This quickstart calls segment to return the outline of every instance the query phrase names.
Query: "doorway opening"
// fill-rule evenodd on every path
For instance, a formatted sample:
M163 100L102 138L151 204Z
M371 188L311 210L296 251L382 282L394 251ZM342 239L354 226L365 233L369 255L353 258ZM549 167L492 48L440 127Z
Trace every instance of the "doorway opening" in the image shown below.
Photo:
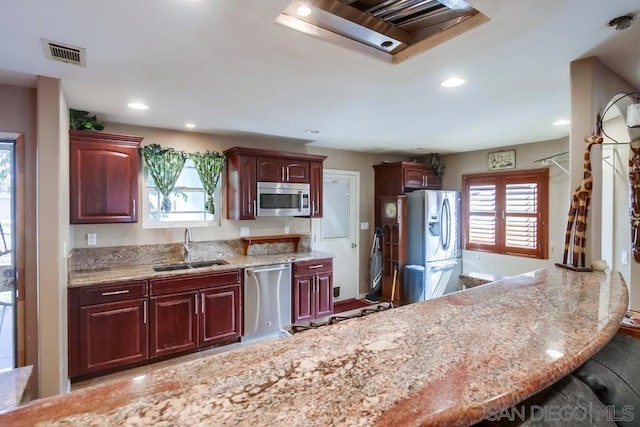
M16 140L0 139L0 370L11 369L17 366L17 347L16 280L15 274L16 268L15 244L16 238L16 179L15 175L16 155Z

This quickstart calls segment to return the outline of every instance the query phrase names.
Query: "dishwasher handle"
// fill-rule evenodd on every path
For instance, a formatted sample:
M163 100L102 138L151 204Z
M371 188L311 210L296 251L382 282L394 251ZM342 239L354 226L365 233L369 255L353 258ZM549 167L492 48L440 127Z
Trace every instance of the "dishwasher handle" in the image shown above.
M277 267L259 268L249 268L245 269L246 273L253 274L266 272L281 271L286 270L290 268L290 264L284 264L286 265L275 266Z

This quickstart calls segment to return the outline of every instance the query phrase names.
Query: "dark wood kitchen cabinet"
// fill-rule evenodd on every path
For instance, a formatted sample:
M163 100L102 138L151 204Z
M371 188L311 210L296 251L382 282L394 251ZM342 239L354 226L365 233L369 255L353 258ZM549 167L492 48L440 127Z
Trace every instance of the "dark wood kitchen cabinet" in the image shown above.
M311 217L322 217L322 167L325 156L238 147L234 147L223 152L227 158L227 196L227 219L252 220L256 218L257 200L257 182L310 183Z
M147 324L148 320L147 281L136 281L125 283L72 288L68 290L69 306L68 322L69 326L69 377L74 377L113 369L145 361L148 357L148 333Z
M231 342L239 340L242 330L241 276L239 270L225 271L150 280L150 357L154 358L193 350L213 345Z
M70 130L70 224L120 223L132 223L137 222L138 181L139 161L138 147L143 137L107 134L99 132Z
M251 155L229 154L229 149L224 153L227 157L227 218L231 219L246 220L252 220L256 218L257 200L257 183L256 174L257 162L256 157Z
M323 214L323 166L322 162L310 162L310 204L311 212L310 217L315 218L321 218Z
M153 358L195 349L199 346L198 337L198 315L197 311L198 303L198 292L188 292L177 294L150 298L150 322L152 326L150 330L150 357Z
M261 182L304 183L309 183L309 162L303 160L289 159L277 157L257 157L257 180Z
M292 296L292 317L294 323L304 322L331 315L333 312L333 273L332 258L294 263L293 267Z
M429 164L422 162L401 161L403 162L384 163L374 166L374 172L375 176L374 183L375 207L375 214L376 226L380 226L380 197L395 196L401 195L407 192L420 189L442 189L442 178L437 176Z

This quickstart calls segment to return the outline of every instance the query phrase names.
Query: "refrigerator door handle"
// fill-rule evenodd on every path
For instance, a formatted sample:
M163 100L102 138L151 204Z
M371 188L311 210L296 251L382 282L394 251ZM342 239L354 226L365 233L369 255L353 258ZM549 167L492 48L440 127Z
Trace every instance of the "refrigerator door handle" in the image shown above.
M444 250L448 250L449 248L451 236L451 211L449 201L446 197L442 203L440 218L441 224L440 237L440 241L441 245Z

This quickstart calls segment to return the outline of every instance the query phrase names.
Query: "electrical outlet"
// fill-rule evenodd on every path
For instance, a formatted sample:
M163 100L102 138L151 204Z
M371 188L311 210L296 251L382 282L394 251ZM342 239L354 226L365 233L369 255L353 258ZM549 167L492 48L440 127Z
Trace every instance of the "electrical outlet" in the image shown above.
M97 234L95 233L88 233L87 236L87 245L91 245L92 246L97 244Z
M249 236L250 232L250 228L248 227L240 227L240 237L245 237Z
M629 260L628 259L628 252L626 251L621 251L621 259L620 257L621 264L626 265L627 265Z
M285 234L289 234L290 232L290 228L289 224L285 224L284 227L284 232Z

